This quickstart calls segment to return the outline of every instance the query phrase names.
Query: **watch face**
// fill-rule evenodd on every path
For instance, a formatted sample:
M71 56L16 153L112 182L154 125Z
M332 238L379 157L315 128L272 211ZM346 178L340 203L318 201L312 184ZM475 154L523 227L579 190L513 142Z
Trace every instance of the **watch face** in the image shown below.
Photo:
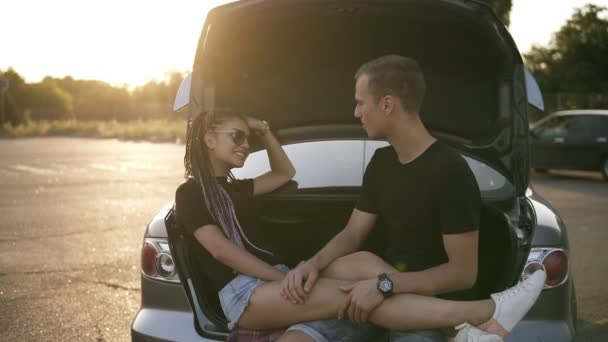
M392 285L390 281L385 279L383 280L381 280L379 284L379 287L382 292L388 292L392 289Z

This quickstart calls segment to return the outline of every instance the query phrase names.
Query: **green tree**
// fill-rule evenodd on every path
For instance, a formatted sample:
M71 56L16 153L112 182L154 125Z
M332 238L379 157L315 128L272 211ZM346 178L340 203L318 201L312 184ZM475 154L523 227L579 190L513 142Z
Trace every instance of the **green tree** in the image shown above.
M542 89L547 92L608 93L608 20L604 15L607 8L589 4L582 8L576 9L573 15L561 29L555 33L548 47L535 46L524 56L527 66L533 73Z
M5 120L15 125L19 123L27 121L26 111L29 100L30 87L20 75L16 71L11 68L4 72L0 71L0 76L8 80L9 82L9 87L5 94Z
M71 118L73 117L73 98L69 93L59 87L54 79L47 77L41 82L32 84L28 105L31 110L32 119L44 119L53 120Z
M132 119L132 99L127 89L119 87L114 87L104 82L95 80L76 80L69 76L59 79L55 79L56 84L71 95L73 99L73 109L74 117L80 120L120 120L122 121Z

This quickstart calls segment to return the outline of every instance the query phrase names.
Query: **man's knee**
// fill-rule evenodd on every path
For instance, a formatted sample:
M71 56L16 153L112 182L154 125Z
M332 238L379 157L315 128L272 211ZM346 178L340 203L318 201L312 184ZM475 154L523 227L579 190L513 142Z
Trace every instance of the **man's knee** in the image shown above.
M365 272L370 277L376 276L378 274L384 272L390 272L394 269L389 265L380 257L370 252L365 251L361 251L355 253L351 255L356 266Z
M362 251L347 255L337 259L325 269L322 275L326 277L334 277L338 279L349 280L359 280L372 278L383 272L394 272L395 270L392 266L388 265L383 259L372 253L366 251Z

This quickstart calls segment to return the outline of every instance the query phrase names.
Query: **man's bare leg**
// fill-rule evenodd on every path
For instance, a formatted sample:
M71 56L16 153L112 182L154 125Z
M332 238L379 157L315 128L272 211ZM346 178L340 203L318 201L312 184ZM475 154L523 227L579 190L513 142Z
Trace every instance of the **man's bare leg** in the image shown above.
M248 306L238 322L239 326L250 329L275 329L301 322L325 319L335 319L340 306L346 299L346 295L338 288L348 282L332 279L320 278L304 304L294 304L284 299L280 293L282 282L269 282L258 286L252 295ZM488 321L492 316L495 307L491 300L468 302L447 301L438 298L407 294L399 294L385 300L370 316L370 321L375 324L389 329L400 330L413 330L448 327L452 327L467 322L473 325L478 325Z
M397 269L387 263L381 258L372 253L363 251L364 252L358 252L338 258L324 269L321 273L322 277L344 280L349 280L353 281L369 279L375 277L381 273L390 273L397 272Z

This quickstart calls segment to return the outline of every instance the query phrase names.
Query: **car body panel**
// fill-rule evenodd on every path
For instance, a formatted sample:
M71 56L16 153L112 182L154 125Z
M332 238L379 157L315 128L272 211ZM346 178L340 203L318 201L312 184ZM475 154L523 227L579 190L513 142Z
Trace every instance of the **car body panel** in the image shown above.
M131 328L131 340L135 342L143 341L147 342L176 341L189 341L214 342L218 340L204 338L198 334L193 324L194 318L192 312L180 311L176 311L163 309L141 308L133 322Z
M548 321L542 320L528 321L524 320L514 327L510 335L504 340L507 342L538 342L542 341L551 342L569 342L573 340L573 334L567 322L561 321Z

